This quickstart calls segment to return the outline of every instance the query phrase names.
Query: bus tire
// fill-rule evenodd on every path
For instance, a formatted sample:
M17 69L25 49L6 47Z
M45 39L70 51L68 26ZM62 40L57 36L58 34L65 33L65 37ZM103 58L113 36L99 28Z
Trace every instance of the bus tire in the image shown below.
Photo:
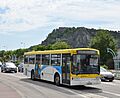
M56 73L54 77L54 81L55 85L59 86L60 84L60 77L58 73Z
M32 70L31 73L31 79L34 80L35 80L34 70Z

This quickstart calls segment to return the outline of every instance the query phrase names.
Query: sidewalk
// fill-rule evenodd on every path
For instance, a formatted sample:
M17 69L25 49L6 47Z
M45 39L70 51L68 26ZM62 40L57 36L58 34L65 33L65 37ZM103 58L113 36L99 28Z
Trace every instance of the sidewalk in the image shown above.
M4 84L3 85L0 81L0 98L21 98L21 97L15 90L10 87L9 87Z

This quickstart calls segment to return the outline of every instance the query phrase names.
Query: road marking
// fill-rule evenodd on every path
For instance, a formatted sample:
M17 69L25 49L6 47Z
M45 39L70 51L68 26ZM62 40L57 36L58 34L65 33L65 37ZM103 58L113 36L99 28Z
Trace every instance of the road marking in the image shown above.
M90 93L86 93L86 98L109 98L107 97L103 96Z
M105 93L115 95L115 96L119 96L120 98L120 94L115 93L106 91L102 91Z
M115 80L112 82L103 82L100 84L112 85L113 86L117 86L115 85L119 86L120 82L120 80Z
M71 90L65 88L59 87L62 89L69 92L74 93L72 94L77 95L84 98L87 98L85 95L77 93Z
M69 89L61 88L62 89L70 92L74 94L75 97L75 95L78 96L85 98L109 98L107 97L95 94L90 93L86 93L81 91L81 94L78 93Z
M23 73L15 73L17 74L11 73L13 74L5 73L6 74L2 73L3 74L7 76L12 76L20 79L27 78L29 78L27 76L22 74Z
M26 98L26 96L20 91L16 87L13 86L13 83L9 81L8 81L8 83L7 82L5 83L5 82L2 83L5 85L13 89L14 90L21 96L21 98ZM8 85L11 84L11 85ZM8 84L8 83L10 83ZM0 79L1 80L1 79Z
M102 84L111 85L115 86L117 84L114 83L102 82Z

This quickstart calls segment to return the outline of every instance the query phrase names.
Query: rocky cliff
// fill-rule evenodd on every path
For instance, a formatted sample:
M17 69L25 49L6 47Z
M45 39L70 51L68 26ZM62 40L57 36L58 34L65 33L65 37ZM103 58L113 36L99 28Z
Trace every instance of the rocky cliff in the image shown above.
M53 43L60 40L64 41L71 45L73 48L80 47L88 47L88 46L90 42L91 38L95 36L98 30L94 29L90 29L83 27L76 27L78 28L72 27L73 28L67 27L59 27L58 29L54 29L48 36L41 44L44 45L52 44ZM114 31L109 31L112 36L117 40L118 44L118 48L120 48L120 32Z

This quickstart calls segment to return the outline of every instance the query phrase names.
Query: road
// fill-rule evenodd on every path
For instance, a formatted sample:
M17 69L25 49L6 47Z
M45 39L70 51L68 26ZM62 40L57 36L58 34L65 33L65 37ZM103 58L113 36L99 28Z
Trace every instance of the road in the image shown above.
M58 98L56 97L63 98L120 98L120 93L119 95L120 89L120 80L115 80L112 82L103 82L99 85L87 86L81 86L71 87L60 85L62 86L57 86L50 82L40 81L42 80L33 81L28 78L21 73L0 73L0 83L1 83L12 88L13 89L22 97L20 98Z

